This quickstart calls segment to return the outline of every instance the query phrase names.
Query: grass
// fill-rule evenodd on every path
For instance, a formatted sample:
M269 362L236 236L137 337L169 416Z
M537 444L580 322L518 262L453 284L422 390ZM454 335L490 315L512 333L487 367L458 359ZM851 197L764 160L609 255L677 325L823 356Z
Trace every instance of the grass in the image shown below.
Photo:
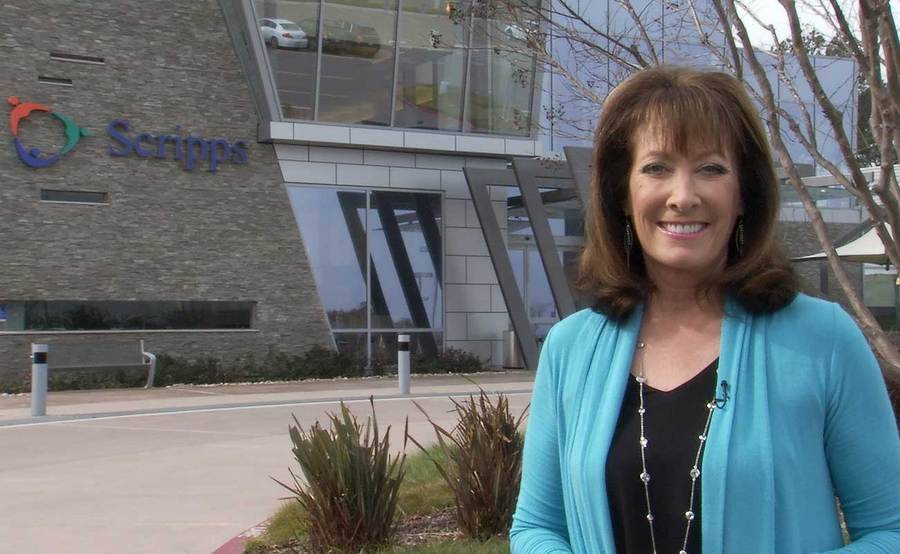
M433 464L424 453L418 452L407 456L406 464L406 474L399 491L398 517L413 515L426 515L454 506L452 493L438 473ZM305 535L305 512L296 500L286 500L273 516L265 533L259 537L250 540L245 547L245 552L254 554L268 552L278 546L290 544ZM489 554L509 552L508 541L499 538L484 542L464 540L414 547L395 547L380 551L383 554L407 554L411 553L434 554ZM438 447L431 447L428 452L431 456L442 462L446 460Z
M398 506L400 510L399 515L422 515L431 513L455 505L452 493L438 473L433 463L421 451L407 456L405 476L400 488ZM438 447L434 446L428 449L429 455L441 463L446 463L446 458Z

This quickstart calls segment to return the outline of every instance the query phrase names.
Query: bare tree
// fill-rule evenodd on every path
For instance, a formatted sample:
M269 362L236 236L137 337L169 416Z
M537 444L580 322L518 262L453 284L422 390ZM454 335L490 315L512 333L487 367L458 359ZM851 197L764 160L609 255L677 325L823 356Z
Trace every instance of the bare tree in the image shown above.
M494 4L477 1L474 5L481 15L507 22L506 42L497 40L494 50L520 53L527 48L544 72L565 83L567 98L563 106L543 106L550 125L564 126L566 133L589 138L595 121L584 116L587 110L597 114L608 90L632 72L661 63L694 63L724 67L743 81L760 107L775 154L804 207L830 265L847 298L854 317L882 362L889 380L900 384L900 353L865 304L840 261L819 208L803 180L796 152L785 140L788 136L866 209L891 264L900 268L900 244L890 230L900 228L900 195L895 170L900 139L900 45L890 0L859 0L858 4L846 4L839 0L804 0L803 8L816 12L831 29L803 33L796 0L778 0L791 34L780 38L771 24L772 14L761 14L739 0L664 0L650 4L633 0L616 0L620 20L625 17L626 27L612 33L608 18L600 22L576 0L494 0ZM823 53L853 59L860 83L855 92L871 105L869 120L858 122L871 135L870 155L861 156L855 145L856 122L848 123L843 106L835 103L815 61ZM755 23L770 33L773 48L762 50L752 43L747 23ZM787 92L796 99L794 111L786 109L778 100ZM678 54L689 44L696 58L698 46L703 52L695 62ZM877 169L863 171L865 160L879 160ZM825 151L822 136L827 135L833 152ZM571 105L582 105L582 110L572 114ZM820 120L827 124L827 134L821 128Z

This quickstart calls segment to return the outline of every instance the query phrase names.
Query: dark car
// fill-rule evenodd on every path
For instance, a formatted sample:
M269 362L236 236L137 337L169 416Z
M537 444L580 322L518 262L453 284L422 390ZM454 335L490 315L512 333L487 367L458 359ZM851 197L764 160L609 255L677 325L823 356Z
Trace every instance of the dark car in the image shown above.
M344 20L326 20L323 25L323 39L322 44L323 52L336 55L372 58L379 52L381 45L380 37L374 27ZM309 48L316 48L318 43L318 21L314 19L306 19L298 23L309 39Z

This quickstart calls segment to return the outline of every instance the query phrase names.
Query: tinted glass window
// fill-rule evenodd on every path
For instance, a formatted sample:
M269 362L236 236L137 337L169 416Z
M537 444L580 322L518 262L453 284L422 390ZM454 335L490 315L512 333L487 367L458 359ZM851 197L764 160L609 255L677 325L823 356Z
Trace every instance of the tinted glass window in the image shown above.
M137 330L172 329L184 330L193 329L247 329L251 327L254 302L170 301L153 302L145 301L27 301L2 303L6 314L6 321L0 323L0 330L9 331L36 330Z
M528 40L536 40L537 25L528 25L494 18L474 20L468 91L468 131L483 133L528 136L530 132L532 96L534 84L534 57L526 53Z
M108 202L108 193L104 192L78 191L68 191L41 189L40 196L42 201L59 202L85 203L98 204L103 204Z
M366 229L367 223L366 192L348 191L317 187L313 188L290 187L289 196L314 275L319 295L333 329L367 328L367 290Z
M318 46L316 24L319 12L318 3L302 2L291 0L255 0L254 4L257 15L263 15L288 20L280 24L284 30L303 30L305 36L288 39L270 31L268 37L264 36L266 53L273 73L283 114L285 118L313 120L315 113L315 94L317 51ZM270 21L269 27L276 27Z
M289 187L289 195L315 277L318 292L330 321L338 350L373 361L377 357L380 346L396 340L396 329L418 329L421 336L416 340L423 352L436 352L443 337L437 333L443 326L441 199L439 194L386 191L344 190L322 187Z
M371 279L378 279L385 301L379 305L373 300L372 326L379 328L423 328L440 327L442 318L441 261L441 240L439 232L440 200L438 195L377 191L372 193L369 214L369 243L373 262Z
M467 36L467 25L454 23L448 15L444 4L425 0L404 0L400 19L398 75L397 79L395 125L401 127L460 131L462 127L463 93L465 78L465 51Z
M396 20L396 1L386 0L337 0L323 3L324 28L323 32L318 119L322 121L355 124L390 125L391 117L391 96L394 68L394 47Z

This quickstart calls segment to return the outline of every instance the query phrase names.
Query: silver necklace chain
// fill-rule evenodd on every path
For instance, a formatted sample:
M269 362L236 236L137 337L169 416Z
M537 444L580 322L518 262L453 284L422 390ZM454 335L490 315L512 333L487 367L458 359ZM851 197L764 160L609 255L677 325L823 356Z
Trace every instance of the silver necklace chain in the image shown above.
M646 450L648 446L648 440L645 435L645 428L644 417L645 413L644 400L644 387L646 380L644 369L644 355L641 354L640 373L635 379L639 386L639 406L638 410L640 429L640 437L639 441L640 447L642 471L639 477L643 483L647 509L646 519L649 525L653 554L657 553L654 525L654 518L651 507L649 488L650 474L647 469L646 458ZM700 476L699 464L703 449L707 439L707 435L713 413L716 408L715 399L707 403L708 413L702 433L698 436L699 444L692 468L689 473L691 484L690 499L687 510L684 514L685 522L685 529L683 542L679 554L687 554L686 550L692 523L695 517L693 509L696 485L697 480ZM645 342L638 342L638 349L644 349Z

